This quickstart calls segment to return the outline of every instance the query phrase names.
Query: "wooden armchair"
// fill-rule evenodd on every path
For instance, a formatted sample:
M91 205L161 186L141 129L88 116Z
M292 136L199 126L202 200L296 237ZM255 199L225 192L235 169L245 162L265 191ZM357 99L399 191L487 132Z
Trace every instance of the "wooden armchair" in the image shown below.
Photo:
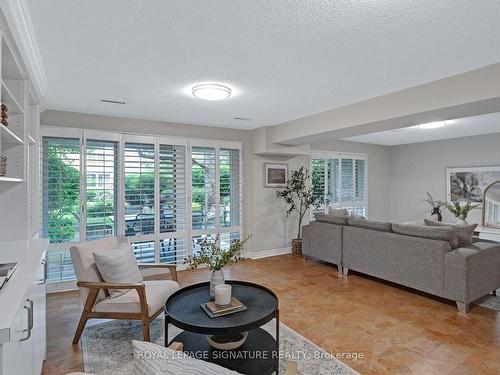
M72 344L77 344L88 319L96 318L105 319L115 319L138 320L142 321L143 337L144 341L150 341L150 322L163 312L164 305L168 297L178 289L176 265L163 264L139 264L139 269L153 268L168 269L172 280L153 280L140 283L107 283L103 281L95 263L93 256L94 252L105 252L112 251L124 246L131 246L127 244L121 244L114 236L102 239L84 243L71 247L70 251L77 279L83 306L82 314ZM119 289L130 290L129 292L113 298L109 297L108 289Z

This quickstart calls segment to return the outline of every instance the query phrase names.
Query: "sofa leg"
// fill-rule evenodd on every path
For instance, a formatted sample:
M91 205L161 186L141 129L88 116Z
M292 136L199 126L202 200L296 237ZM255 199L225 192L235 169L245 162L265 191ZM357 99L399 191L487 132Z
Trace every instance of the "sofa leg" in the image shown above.
M349 271L350 270L346 267L343 267L343 276L347 276Z
M467 314L469 311L470 304L462 303L457 301L456 304L458 309L460 313L465 314Z

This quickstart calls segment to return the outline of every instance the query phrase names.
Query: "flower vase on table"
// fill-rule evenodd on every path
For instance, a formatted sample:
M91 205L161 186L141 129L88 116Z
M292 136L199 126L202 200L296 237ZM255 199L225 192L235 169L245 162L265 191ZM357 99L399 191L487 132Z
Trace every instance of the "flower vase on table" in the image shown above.
M244 245L249 240L250 236L246 237L244 240L236 239L228 246L221 247L220 235L218 234L215 238L211 237L207 237L200 242L200 251L196 254L189 256L185 259L184 264L188 264L191 269L195 269L202 265L206 265L212 272L210 283L210 289L209 293L212 300L215 298L215 286L225 283L224 275L222 270L225 266L233 264L245 259L241 256Z

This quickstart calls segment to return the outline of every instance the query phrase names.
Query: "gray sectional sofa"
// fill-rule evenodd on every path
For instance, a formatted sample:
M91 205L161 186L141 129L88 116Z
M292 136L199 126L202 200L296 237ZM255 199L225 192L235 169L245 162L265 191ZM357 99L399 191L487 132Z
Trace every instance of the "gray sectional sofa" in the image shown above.
M470 303L500 287L500 243L479 242L463 247L452 248L449 241L418 237L393 232L390 226L379 225L376 230L358 226L356 222L335 223L315 221L303 227L303 254L307 257L314 258L338 265L340 271L343 267L343 274L347 276L349 269L455 301L460 312L468 313Z

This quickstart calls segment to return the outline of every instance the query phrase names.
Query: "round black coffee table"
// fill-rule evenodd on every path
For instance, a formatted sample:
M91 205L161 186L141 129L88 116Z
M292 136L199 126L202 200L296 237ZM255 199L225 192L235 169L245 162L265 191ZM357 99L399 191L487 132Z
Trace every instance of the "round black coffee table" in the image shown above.
M240 281L226 281L232 288L232 295L247 306L247 310L211 319L200 305L209 301L209 282L196 284L180 289L169 297L165 305L165 347L170 344L168 333L168 323L185 330L171 341L183 342L184 351L196 358L212 362L243 374L267 375L279 370L279 312L278 299L274 292L262 286L252 283ZM240 333L248 330L248 336L244 344L239 349L228 351L221 351L213 348L208 344L206 335L230 335ZM276 319L275 338L260 327L273 319Z

